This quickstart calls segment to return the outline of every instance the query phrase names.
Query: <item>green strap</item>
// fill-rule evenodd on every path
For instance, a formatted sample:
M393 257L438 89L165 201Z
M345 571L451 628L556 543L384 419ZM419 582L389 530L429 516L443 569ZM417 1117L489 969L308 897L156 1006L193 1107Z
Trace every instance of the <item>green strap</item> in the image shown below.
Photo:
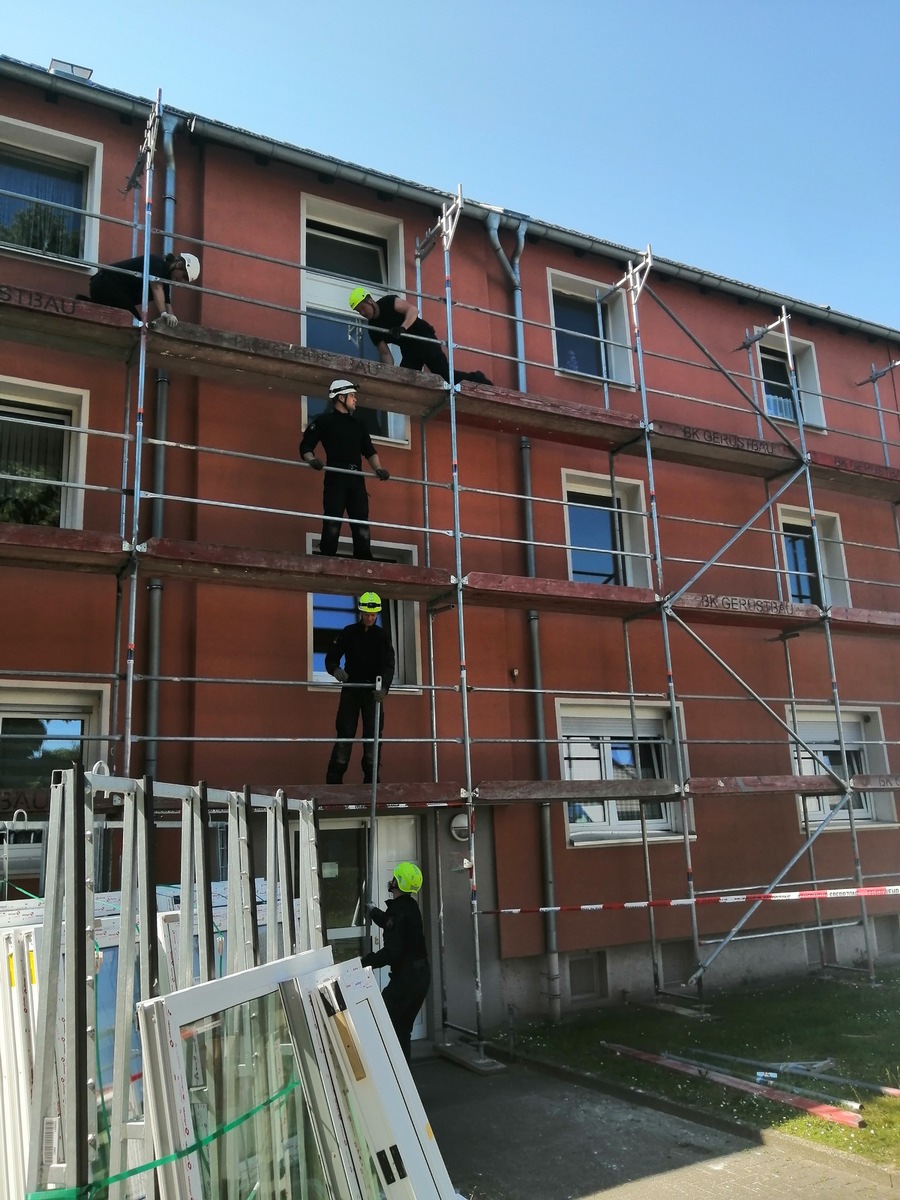
M282 1102L302 1084L300 1079L290 1081L275 1093L246 1112L207 1135L196 1140L190 1145L171 1154L104 1179L98 1179L79 1187L26 1193L23 1200L90 1200L101 1190L132 1177L167 1165L194 1153L233 1130L274 1104Z

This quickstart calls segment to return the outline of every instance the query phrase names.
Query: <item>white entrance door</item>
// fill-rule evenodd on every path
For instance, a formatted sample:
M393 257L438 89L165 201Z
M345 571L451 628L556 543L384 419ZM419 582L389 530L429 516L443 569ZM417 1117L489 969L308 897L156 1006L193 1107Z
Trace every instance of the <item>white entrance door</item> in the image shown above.
M321 911L326 940L332 947L336 962L364 954L364 927L368 857L368 820L364 818L331 818L320 821L318 837ZM375 873L372 900L381 909L388 898L387 883L397 862L406 860L421 865L418 818L413 816L393 816L376 818ZM424 1009L420 1013L413 1031L413 1039L427 1036ZM382 943L381 931L373 925L373 949L379 949ZM382 989L388 981L389 968L376 971Z

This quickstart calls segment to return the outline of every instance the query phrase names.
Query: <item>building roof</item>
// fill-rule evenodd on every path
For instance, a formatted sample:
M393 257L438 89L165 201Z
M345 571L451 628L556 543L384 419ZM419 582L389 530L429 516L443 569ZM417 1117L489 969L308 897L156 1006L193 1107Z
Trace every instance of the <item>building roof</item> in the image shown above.
M290 164L328 177L375 190L381 197L399 197L438 211L456 197L451 193L258 134L167 105L165 110L180 118L189 134L251 153L265 159ZM827 323L891 342L900 341L900 330L838 311L827 305L816 304L686 264L653 255L655 273L713 291L720 291L742 301L761 304L779 311L784 305L792 315ZM0 77L40 88L52 94L68 96L145 120L155 101L113 89L74 74L62 74L0 54ZM641 257L643 251L575 231L517 212L466 198L463 216L484 222L490 214L498 215L501 228L518 229L524 220L529 236L554 242L588 254L600 255L624 265Z

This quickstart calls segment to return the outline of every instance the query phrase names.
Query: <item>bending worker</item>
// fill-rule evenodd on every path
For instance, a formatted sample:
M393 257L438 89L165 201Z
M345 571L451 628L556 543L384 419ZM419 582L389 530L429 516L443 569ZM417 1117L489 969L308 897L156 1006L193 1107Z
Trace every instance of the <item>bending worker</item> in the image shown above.
M382 467L366 426L355 414L357 401L355 384L342 378L331 382L329 393L332 409L320 415L310 422L303 433L299 448L301 459L315 470L322 470L325 465L313 452L320 441L325 451L328 467L341 469L326 472L323 490L323 509L325 517L319 547L319 554L331 556L337 553L339 536L344 512L354 522L367 522L369 513L368 496L362 468L362 457L366 458L379 480L385 481L390 478L389 472ZM352 523L353 558L372 559L370 531L366 523Z
M90 280L90 300L95 303L127 310L136 318L140 317L139 308L142 297L142 280L144 260L142 256L112 264L99 270ZM200 261L195 255L189 253L161 255L150 254L149 259L149 299L153 301L163 322L172 329L179 323L171 305L171 283L196 282L200 273Z
M432 325L422 319L414 305L396 295L387 295L376 301L363 287L357 287L350 293L349 306L368 322L369 336L376 347L383 363L391 366L395 365L389 344L396 344L401 350L401 366L418 372L425 368L449 382L450 377L449 363ZM454 371L454 383L468 381L491 385L491 380L480 371L468 372Z
M380 780L380 750L376 763L374 749L376 705L379 710L379 739L383 730L384 720L383 702L392 683L395 663L394 649L387 633L377 622L382 606L379 594L367 591L358 600L359 620L342 628L336 635L325 655L325 669L341 683L368 686L342 687L335 724L338 739L333 748L326 772L326 784L342 784L349 761L358 723L361 715L363 740L362 763L364 783L371 784L374 775ZM381 677L381 688L376 692L374 683Z
M407 1062L410 1058L412 1028L430 986L430 971L421 913L415 897L422 885L423 878L420 868L413 863L404 861L397 864L388 885L389 897L384 910L369 905L368 912L371 920L384 931L382 950L364 955L361 960L362 965L375 968L387 965L391 968L389 982L381 994Z

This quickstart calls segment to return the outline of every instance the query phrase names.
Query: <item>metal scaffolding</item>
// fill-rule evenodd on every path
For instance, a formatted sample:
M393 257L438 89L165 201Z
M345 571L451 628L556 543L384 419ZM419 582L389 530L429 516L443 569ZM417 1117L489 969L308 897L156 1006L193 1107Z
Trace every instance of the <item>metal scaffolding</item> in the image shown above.
M630 343L617 346L607 337L600 338L598 348L603 364L614 348L630 354L639 413L617 415L611 406L610 383L606 370L600 383L602 403L592 415L555 413L529 423L527 369L547 369L548 363L526 357L524 336L541 328L552 337L557 329L525 320L521 308L521 283L518 268L525 241L525 223L520 224L515 255L504 264L514 292L514 315L478 310L488 317L512 320L517 352L504 358L518 369L519 393L503 392L504 408L483 391L380 367L352 362L339 356L303 358L303 347L281 348L261 342L248 350L233 351L218 332L198 327L172 335L155 331L148 319L150 239L161 232L171 239L171 221L161 231L153 221L154 167L160 130L166 130L166 115L159 93L149 119L131 185L143 194L142 216L135 202L135 244L143 247L142 304L139 331L115 329L115 345L125 365L125 426L121 437L122 463L119 493L119 539L98 534L93 551L106 570L115 560L116 604L111 669L94 677L113 680L111 728L104 738L112 747L112 769L124 777L132 776L137 747L142 747L149 764L155 768L159 748L172 741L186 746L194 742L238 744L257 740L256 734L160 736L155 717L160 685L242 685L248 688L314 686L316 679L279 679L164 675L160 670L158 633L141 633L138 619L139 591L150 580L154 606L160 606L163 578L234 579L241 571L255 586L289 586L302 592L318 589L335 593L352 591L361 578L351 564L316 570L258 552L252 561L232 548L187 547L164 538L160 514L164 507L208 505L235 513L318 520L321 514L211 497L177 495L170 491L164 463L176 455L223 456L248 466L262 462L289 470L299 469L295 461L169 438L163 424L150 435L145 426L144 402L149 390L148 373L153 365L174 373L198 370L192 359L195 345L203 343L212 370L221 372L229 362L248 379L271 379L280 369L282 385L320 383L330 373L354 373L366 381L376 402L380 400L420 421L421 478L398 478L398 483L419 489L422 500L421 523L377 522L379 528L422 537L425 564L388 578L386 594L418 600L426 606L427 678L419 688L428 697L433 794L423 780L417 796L396 796L373 782L370 800L350 795L345 802L314 789L321 812L360 810L369 816L386 811L407 811L457 805L466 813L468 832L464 864L468 875L474 963L475 1029L469 1029L449 1017L446 990L441 998L443 1027L473 1036L481 1052L483 1041L481 937L476 864L476 810L491 803L491 782L477 778L472 759L473 748L483 744L471 726L470 698L493 690L472 679L466 655L466 620L473 606L479 603L501 604L509 595L495 580L479 582L478 573L467 572L464 544L468 539L513 544L525 554L528 572L518 583L514 600L528 624L532 656L533 687L516 689L534 699L535 735L503 740L530 748L536 760L535 779L509 783L494 793L494 803L522 799L539 807L541 815L542 886L548 996L551 1011L559 1012L559 960L556 937L553 856L550 839L553 806L581 798L626 798L638 802L652 972L656 992L663 992L659 941L654 921L654 845L646 823L645 804L664 802L678 807L685 885L694 967L688 981L701 997L703 980L715 960L739 934L763 902L752 903L711 953L704 951L697 918L698 891L692 858L692 802L695 797L714 794L715 781L691 776L688 764L688 743L679 706L687 694L679 689L678 654L673 644L676 633L701 650L745 696L769 716L780 734L786 735L796 762L801 753L821 771L812 787L798 769L791 775L757 784L756 788L801 796L804 825L802 845L762 891L773 893L802 858L807 862L813 889L818 885L815 857L816 839L842 814L846 814L853 865L852 883L858 895L868 978L874 979L875 951L864 891L867 879L860 856L854 798L875 786L871 777L858 775L851 768L844 737L842 709L832 635L852 618L835 617L828 595L823 536L816 519L817 480L827 479L831 466L824 465L808 450L803 399L791 347L791 316L785 307L766 329L749 331L740 349L747 351L749 366L746 375L727 369L650 284L655 266L650 249L629 265L619 281L595 296L601 331L603 306L616 293L624 297L630 318ZM583 431L608 459L615 511L627 515L630 502L620 488L617 467L624 455L643 464L648 486L647 511L633 510L636 518L647 522L651 542L644 558L650 582L644 589L631 588L628 598L601 594L571 580L554 580L552 589L541 589L535 552L579 549L563 543L549 542L536 535L533 515L536 506L565 506L567 501L533 496L530 477L530 442L522 437L523 486L514 492L467 485L460 473L458 428L469 416L481 417L490 412L496 423L521 421L529 428L575 437ZM551 779L547 759L548 747L560 745L563 739L548 737L541 717L545 698L559 696L561 690L544 688L538 627L540 612L556 605L563 611L621 620L624 666L628 687L621 697L629 706L635 762L640 769L637 703L651 695L668 709L671 738L669 761L671 779L637 778L624 786L615 786L619 781L596 781L596 785ZM656 489L657 462L687 454L683 446L677 446L672 426L655 415L661 392L648 382L648 358L657 366L674 365L709 371L726 383L729 397L761 439L766 433L775 447L764 465L746 463L754 449L738 447L732 456L733 465L761 478L764 493L754 511L743 523L728 530L716 549L692 565L667 554L667 524L672 519L660 510ZM775 712L776 700L760 695L696 629L698 603L693 588L712 569L732 566L728 555L739 543L762 536L771 541L773 566L770 570L783 611L772 616L779 635L772 639L773 653L783 653L788 721ZM452 381L458 349L453 327L454 314L473 310L453 297L452 250L458 223L465 210L461 187L453 199L444 202L440 219L416 245L416 298L443 301L447 328L447 353ZM801 735L800 706L794 683L789 642L795 636L809 637L814 632L822 637L824 662L830 683L828 702L834 715L839 741L839 766L828 761ZM799 484L805 491L820 606L806 614L794 611L800 607L783 601L783 572L779 568L776 505L789 489ZM763 338L777 335L786 345L794 423L791 434L767 412L753 348ZM524 538L468 530L463 510L467 501L486 496L523 514ZM649 301L672 322L703 360L651 354L644 344L641 321ZM635 624L649 620L657 621L661 644L659 688L651 693L636 691L633 646ZM436 679L435 626L455 612L459 668L451 681ZM435 459L428 452L428 434L438 416L449 421L449 481L430 478ZM444 297L428 296L422 289L421 265L428 252L440 245L443 251ZM200 862L201 825L194 811L183 823L182 871ZM888 436L877 382L900 363L899 359L883 369L873 366L869 382L873 384L880 432L880 449L886 467L895 444ZM461 755L464 776L455 796L442 789L441 749L451 747ZM294 270L302 277L304 265L214 243L183 239L187 243ZM459 733L442 731L437 704L442 693L459 695ZM810 820L807 803L809 795L836 795L836 803L817 825ZM130 865L130 889L149 886L140 851ZM289 879L290 857L272 834L278 879ZM433 522L434 498L449 502L452 518L449 529ZM236 293L203 288L208 295L239 305L259 303ZM65 566L64 550L48 544L33 547L34 561L56 554ZM229 855L229 865L245 879L250 865L240 856L240 838L234 853ZM825 964L824 920L817 901L815 924L822 960ZM618 521L612 522L620 562L637 553L622 545ZM446 571L435 565L435 546L449 547L450 568ZM443 957L443 879L437 880L441 953ZM143 733L137 726L138 693L141 689L147 712ZM149 655L146 672L139 671L136 652L143 640ZM600 688L588 693L566 690L565 696L608 697L612 693ZM304 317L304 305L293 311L265 301L262 306ZM128 830L128 846L139 848L140 828ZM151 451L154 457L152 478L148 487L144 462ZM391 737L390 744L419 743L422 739ZM331 742L331 738L298 737L278 740ZM248 927L245 949L250 955L253 948L253 927ZM749 782L730 779L732 787L753 790ZM898 549L900 546L896 501L892 502ZM148 509L153 513L150 536L145 536ZM673 574L686 580L670 587L668 580ZM141 957L141 970L150 970L149 948L146 961ZM899 781L895 778L885 785L895 791ZM153 992L149 976L146 982L145 996ZM80 428L78 436L99 432ZM124 641L125 662L120 661Z

